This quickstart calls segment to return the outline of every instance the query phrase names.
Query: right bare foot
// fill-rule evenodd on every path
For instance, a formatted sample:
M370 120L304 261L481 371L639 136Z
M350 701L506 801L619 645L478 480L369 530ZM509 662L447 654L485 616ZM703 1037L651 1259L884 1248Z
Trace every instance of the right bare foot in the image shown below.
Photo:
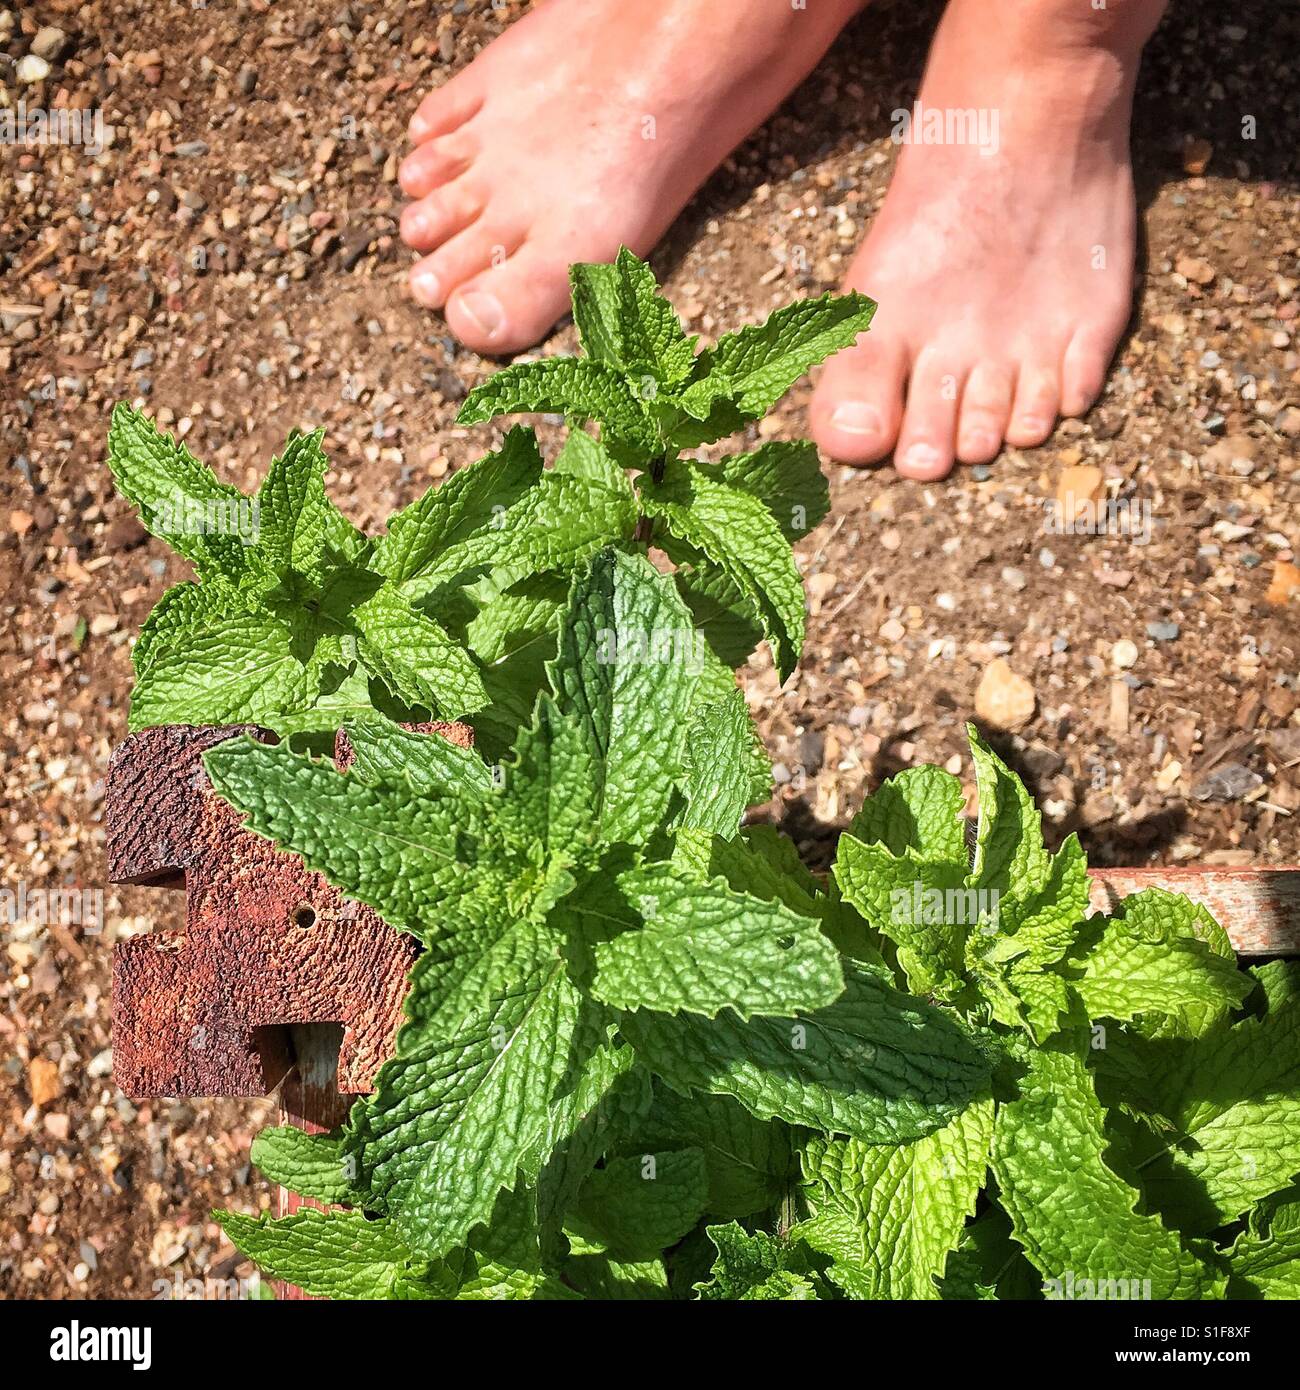
M910 143L903 149L888 195L845 281L880 301L870 334L828 362L811 405L812 436L829 453L846 463L869 464L891 455L899 475L930 482L949 474L955 460L984 464L1007 444L1026 448L1046 441L1060 415L1082 415L1096 399L1131 309L1136 221L1129 153L1129 117L1142 46L1159 20L1165 0L1111 0L1099 9L1082 0L950 0L932 47L920 93L921 108L944 118L969 113L987 119L987 143Z
M612 260L621 244L646 255L710 173L807 75L863 0L815 0L805 9L780 0L552 0L518 21L450 82L425 97L410 123L415 149L400 166L400 186L414 201L402 212L401 238L425 256L410 271L413 296L424 306L444 309L450 328L463 343L481 353L517 352L538 342L569 307L568 264Z

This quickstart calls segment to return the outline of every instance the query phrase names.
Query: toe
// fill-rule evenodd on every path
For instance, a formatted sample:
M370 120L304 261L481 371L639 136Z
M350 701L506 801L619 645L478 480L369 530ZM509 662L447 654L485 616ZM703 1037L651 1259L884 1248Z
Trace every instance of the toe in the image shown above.
M522 351L542 340L569 306L568 264L563 255L551 255L526 242L515 255L459 287L446 303L446 318L453 332L466 346L481 353L497 355Z
M1066 416L1081 416L1089 410L1101 394L1113 349L1113 341L1087 329L1080 329L1075 334L1066 350L1062 370L1061 413Z
M441 308L457 288L490 267L505 263L519 240L518 235L498 227L487 226L480 222L455 235L413 266L410 273L412 296L425 307Z
M861 344L836 354L828 363L820 379L810 407L811 435L822 449L837 460L854 465L868 465L887 457L898 435L907 362L905 346L896 339L869 335Z
M1060 378L1057 368L1040 363L1021 366L1011 418L1006 433L1007 443L1015 447L1027 448L1042 444L1049 436L1054 428L1060 405Z
M402 190L408 197L421 198L460 175L468 168L476 152L473 140L461 132L447 137L432 139L420 145L403 159L398 171L398 181Z
M482 211L484 203L482 191L458 180L405 207L400 217L400 235L406 244L419 251L429 252L475 222Z
M955 436L959 401L967 369L960 361L934 349L925 349L917 356L908 386L905 411L894 455L894 466L899 475L921 481L933 481L946 476L952 469L955 459Z
M462 126L476 114L483 102L483 93L453 80L445 86L428 93L417 108L408 125L408 135L412 143L421 143L437 136L446 135Z
M957 458L965 464L990 463L1000 450L1010 417L1014 391L1014 382L1012 370L1003 364L981 361L973 368L962 392L957 431Z

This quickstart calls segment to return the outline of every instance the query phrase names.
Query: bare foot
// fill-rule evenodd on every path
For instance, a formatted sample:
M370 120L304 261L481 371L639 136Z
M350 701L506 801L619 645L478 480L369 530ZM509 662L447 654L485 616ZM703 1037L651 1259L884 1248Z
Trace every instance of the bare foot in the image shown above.
M951 0L936 36L920 92L921 119L902 151L890 190L845 282L880 302L870 334L826 365L811 406L813 435L826 451L845 462L868 465L892 454L903 476L930 481L948 475L955 462L992 461L1004 444L1029 447L1046 440L1060 415L1082 415L1096 399L1131 309L1136 215L1129 157L1129 119L1140 50L1158 21L1165 0L1114 0L1096 10L1085 0L1018 0L1013 6L981 0ZM936 118L950 140L974 133L979 143L917 143Z
M414 201L402 212L401 236L424 256L411 270L412 293L424 305L442 309L455 336L477 352L514 352L538 342L569 307L568 264L612 259L621 244L646 255L708 175L807 75L863 0L810 0L805 9L785 0L552 0L520 19L457 76L422 100L409 132L417 147L402 163L399 183Z

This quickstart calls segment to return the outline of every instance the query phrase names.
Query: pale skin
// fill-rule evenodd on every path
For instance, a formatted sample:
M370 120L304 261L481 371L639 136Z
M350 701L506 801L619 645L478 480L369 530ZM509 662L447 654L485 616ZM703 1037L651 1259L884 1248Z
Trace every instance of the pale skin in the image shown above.
M951 0L934 40L918 98L923 108L996 112L996 139L985 143L904 143L888 194L844 281L880 302L873 329L823 370L811 404L811 434L831 456L854 465L891 461L901 476L941 479L958 463L990 462L1007 445L1026 448L1046 441L1061 416L1084 415L1096 399L1131 309L1137 226L1127 134L1138 61L1166 0ZM621 244L646 256L707 176L813 69L862 0L678 0L548 0L524 16L446 85L424 97L410 123L413 148L401 165L403 239L421 255L410 272L414 299L445 314L450 330L471 349L497 356L536 345L568 307L568 264L612 259Z

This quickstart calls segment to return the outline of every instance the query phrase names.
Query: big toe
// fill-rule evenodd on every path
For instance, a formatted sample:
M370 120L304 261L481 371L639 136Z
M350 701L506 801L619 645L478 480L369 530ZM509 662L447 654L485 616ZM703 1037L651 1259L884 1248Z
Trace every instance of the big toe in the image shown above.
M890 454L898 434L902 413L903 386L907 367L907 354L901 342L884 337L869 337L862 343L839 353L828 362L815 391L810 410L810 430L815 441L827 453L843 463L860 466L876 463Z

